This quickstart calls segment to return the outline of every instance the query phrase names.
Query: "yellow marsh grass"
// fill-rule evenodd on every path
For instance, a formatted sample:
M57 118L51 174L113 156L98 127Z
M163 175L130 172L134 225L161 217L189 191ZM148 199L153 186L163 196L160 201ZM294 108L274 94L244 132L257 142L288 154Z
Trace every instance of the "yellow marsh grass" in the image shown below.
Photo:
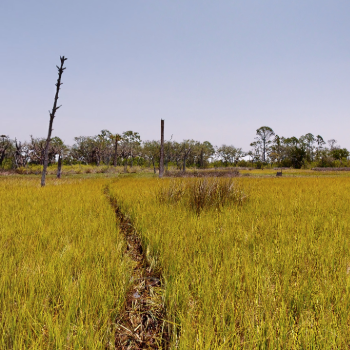
M0 262L1 266L0 283L0 349L103 349L114 343L114 331L113 322L124 301L125 291L130 277L129 270L121 256L122 239L115 223L115 215L101 189L106 182L102 180L66 181L57 182L49 180L46 188L40 188L38 180L24 179L0 179L0 211L1 215L0 238Z
M242 206L228 206L221 211L203 211L199 217L183 202L176 204L161 204L156 197L159 179L122 179L111 186L111 190L124 211L128 213L141 233L151 262L162 271L166 289L167 316L175 345L180 349L321 349L350 348L350 215L350 181L345 178L244 178L237 180L250 196ZM168 186L171 180L163 179L160 186Z
M159 186L157 190L156 197L160 203L164 203L173 204L183 200L183 204L189 207L199 215L203 210L216 208L215 209L220 210L229 203L242 204L246 197L241 188L234 182L232 178L200 178L186 181L179 179L172 180L170 184L165 186Z

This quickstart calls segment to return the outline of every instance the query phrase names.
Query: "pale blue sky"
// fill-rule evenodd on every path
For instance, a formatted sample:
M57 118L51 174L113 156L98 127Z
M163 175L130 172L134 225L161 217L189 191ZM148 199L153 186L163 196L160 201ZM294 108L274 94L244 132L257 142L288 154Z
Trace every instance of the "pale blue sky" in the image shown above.
M336 138L341 146L349 148L350 106L350 1L297 0L293 1L252 0L232 1L150 0L98 1L84 0L56 1L0 0L0 133L24 140L32 133L35 137L46 136L49 116L48 111L52 106L60 54L68 57L60 99L61 106L54 123L54 133L72 145L74 136L97 134L102 128L118 133L128 130L139 131L143 140L159 138L160 119L165 118L166 138L173 134L176 140L191 138L202 141L208 140L217 145L224 143L247 149L254 138L256 129L264 125L272 127L280 136L298 136L309 132L322 135L325 139Z

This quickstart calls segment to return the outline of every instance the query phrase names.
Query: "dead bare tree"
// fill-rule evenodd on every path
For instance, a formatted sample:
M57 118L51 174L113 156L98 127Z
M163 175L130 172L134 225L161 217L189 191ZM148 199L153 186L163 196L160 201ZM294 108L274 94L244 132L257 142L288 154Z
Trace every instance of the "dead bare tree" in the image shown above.
M63 56L61 58L60 56L61 65L60 67L56 66L58 70L58 79L56 85L56 92L52 111L48 113L50 113L50 119L49 123L48 136L46 141L45 150L44 162L41 180L41 187L45 186L45 182L46 172L48 164L48 156L49 146L51 138L54 117L56 112L61 106L57 106L58 94L59 94L60 86L62 85L61 80L61 79L63 72L66 68L63 68L64 62L68 59Z
M159 178L161 178L163 177L164 169L164 121L165 120L161 119L161 140L160 155L159 172Z

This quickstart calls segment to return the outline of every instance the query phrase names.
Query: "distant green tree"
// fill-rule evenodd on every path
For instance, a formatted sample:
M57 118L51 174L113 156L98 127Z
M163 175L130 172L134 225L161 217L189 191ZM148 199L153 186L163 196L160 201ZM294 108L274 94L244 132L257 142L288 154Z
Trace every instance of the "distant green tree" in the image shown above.
M5 135L0 135L0 167L2 167L4 161L10 153L13 148L13 145L9 137Z
M262 159L262 144L261 140L257 140L253 142L249 145L253 148L252 149L249 153L250 154L252 158L252 162L260 162Z
M208 141L204 141L203 143L198 143L197 150L198 151L197 154L198 164L200 168L204 168L209 159L214 156L215 152L215 149L213 145Z
M181 146L181 151L180 151L182 158L183 165L182 169L185 173L186 169L186 162L190 154L195 148L197 145L198 147L198 141L196 141L192 139L187 139L182 142L180 148Z
M152 163L154 171L154 174L156 174L156 164L159 163L160 153L160 141L156 141L152 140L154 141L147 141L143 142L143 153L144 157Z
M65 156L67 156L69 151L69 147L65 145L63 141L58 137L56 136L51 139L50 146L52 154L54 154L54 157L58 156L57 163L58 163L57 172L57 179L61 178L62 168L62 162Z
M318 135L317 134L315 141L317 145L316 148L316 159L319 160L321 156L321 154L323 147L324 146L326 142L324 140L322 136Z
M283 144L284 139L282 136L282 139L279 135L275 135L274 139L271 146L270 147L269 158L270 158L272 162L277 162L279 166L280 164L281 166L281 162L285 154L285 148Z
M314 152L313 154L314 149L313 145L316 139L315 138L313 134L309 133L305 135L304 135L299 138L300 142L302 142L306 147L307 157L307 161L312 162L314 159Z
M218 148L217 149L217 155L223 162L225 166L232 165L236 165L245 154L242 150L242 148L237 148L232 145L225 145L225 144Z
M330 155L336 160L342 160L347 158L348 156L349 158L349 151L345 148L332 148L334 149L330 150Z
M125 171L126 173L128 157L129 158L131 159L130 166L133 167L133 162L138 152L136 152L136 151L141 144L141 140L140 136L138 132L134 132L130 130L130 131L123 132L122 136L123 150L125 159L124 168L124 173Z
M257 141L260 141L260 144L262 148L262 161L265 162L266 162L266 156L268 148L271 143L271 139L275 134L275 132L270 127L266 126L263 126L256 130L257 137L256 138Z
M304 165L304 161L307 155L306 146L302 139L301 140L293 136L293 137L288 138L284 139L284 144L286 147L286 154L288 158L289 158L291 162L293 167L299 169Z

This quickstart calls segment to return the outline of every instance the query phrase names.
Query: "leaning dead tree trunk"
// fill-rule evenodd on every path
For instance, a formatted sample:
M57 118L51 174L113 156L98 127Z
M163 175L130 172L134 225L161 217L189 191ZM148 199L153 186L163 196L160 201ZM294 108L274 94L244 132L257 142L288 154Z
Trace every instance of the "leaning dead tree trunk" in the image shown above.
M159 173L159 178L161 178L163 177L164 169L164 121L165 120L161 119L161 141L160 156Z
M48 135L45 146L43 170L41 180L41 187L45 186L45 182L46 172L48 164L48 156L49 146L51 138L54 117L56 112L61 106L57 106L58 94L59 94L60 86L62 85L61 80L61 79L63 72L66 68L63 68L64 62L68 59L63 56L61 58L60 56L61 65L60 67L56 66L58 70L58 79L56 85L56 92L52 111L50 113L50 119L49 124Z

